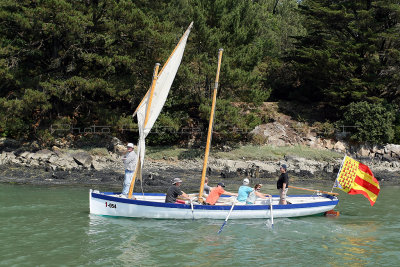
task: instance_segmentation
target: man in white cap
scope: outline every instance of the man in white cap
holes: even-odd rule
[[[249,180],[250,179],[246,178],[243,181],[243,185],[239,187],[237,200],[238,200],[239,203],[237,204],[246,204],[246,201],[249,195],[253,190],[253,188],[249,187]]]
[[[167,191],[165,202],[166,203],[172,203],[181,204],[185,204],[185,202],[180,200],[177,200],[177,197],[180,196],[186,199],[189,199],[190,201],[190,197],[179,188],[182,182],[182,180],[178,178],[174,178],[174,179],[172,182],[172,186],[169,187]]]
[[[135,152],[134,151],[134,146],[132,143],[128,143],[127,146],[127,151],[128,151],[122,159],[124,164],[125,172],[125,174],[123,186],[122,195],[128,195],[133,176],[136,167],[137,161],[137,156]]]

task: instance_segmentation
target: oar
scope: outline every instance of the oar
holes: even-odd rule
[[[218,234],[220,234],[222,232],[223,228],[226,224],[228,220],[235,205],[236,201],[236,199],[235,199],[231,208],[226,218],[219,231],[218,230]]]
[[[274,224],[273,219],[273,209],[272,205],[273,207],[272,202],[272,196],[270,196],[270,208],[271,222],[271,228],[273,229]]]
[[[329,192],[325,191],[317,190],[310,189],[297,187],[291,186],[287,186],[290,188],[303,190],[308,191],[310,191],[314,192],[327,194],[336,196],[340,194],[337,193]]]
[[[194,220],[194,209],[192,199],[190,198],[191,209],[192,213],[192,220]]]

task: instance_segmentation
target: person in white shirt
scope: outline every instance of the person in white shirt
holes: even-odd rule
[[[127,146],[127,151],[128,151],[122,159],[124,164],[125,172],[122,194],[123,195],[127,196],[128,195],[133,176],[136,167],[137,161],[137,156],[135,152],[134,151],[134,146],[132,143],[128,143]]]
[[[246,201],[246,204],[255,204],[257,198],[263,198],[261,199],[271,198],[272,196],[268,194],[266,194],[259,192],[261,190],[262,184],[256,184],[253,191],[251,192],[250,193]]]

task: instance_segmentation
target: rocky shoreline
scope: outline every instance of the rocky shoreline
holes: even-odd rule
[[[13,151],[3,151],[0,155],[0,183],[11,183],[41,185],[75,185],[90,186],[112,190],[120,190],[123,179],[123,166],[119,152],[105,150],[107,154],[95,155],[80,150],[67,152],[54,148],[52,150],[44,149],[34,152],[17,150]],[[275,184],[276,180],[279,175],[279,168],[280,164],[287,164],[292,183],[326,183],[332,184],[335,179],[341,163],[341,158],[330,162],[312,160],[303,158],[287,156],[279,160],[271,161],[243,160],[234,160],[211,158],[209,160],[207,176],[214,182],[223,181],[228,185],[233,184],[239,185],[244,177],[250,178],[252,183]],[[134,190],[164,191],[174,177],[179,177],[185,180],[185,190],[198,190],[203,163],[201,159],[193,160],[184,160],[180,161],[171,159],[159,160],[146,159],[143,175],[142,187],[138,180]],[[382,185],[387,184],[400,184],[400,165],[398,160],[388,161],[383,159],[363,158],[362,162],[368,165]]]

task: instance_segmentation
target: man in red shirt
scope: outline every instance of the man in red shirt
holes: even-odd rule
[[[223,184],[225,183],[218,183],[217,187],[213,188],[208,196],[206,200],[206,204],[210,205],[214,205],[222,194],[233,196],[237,196],[237,194],[236,193],[232,193],[224,190],[225,185]]]

